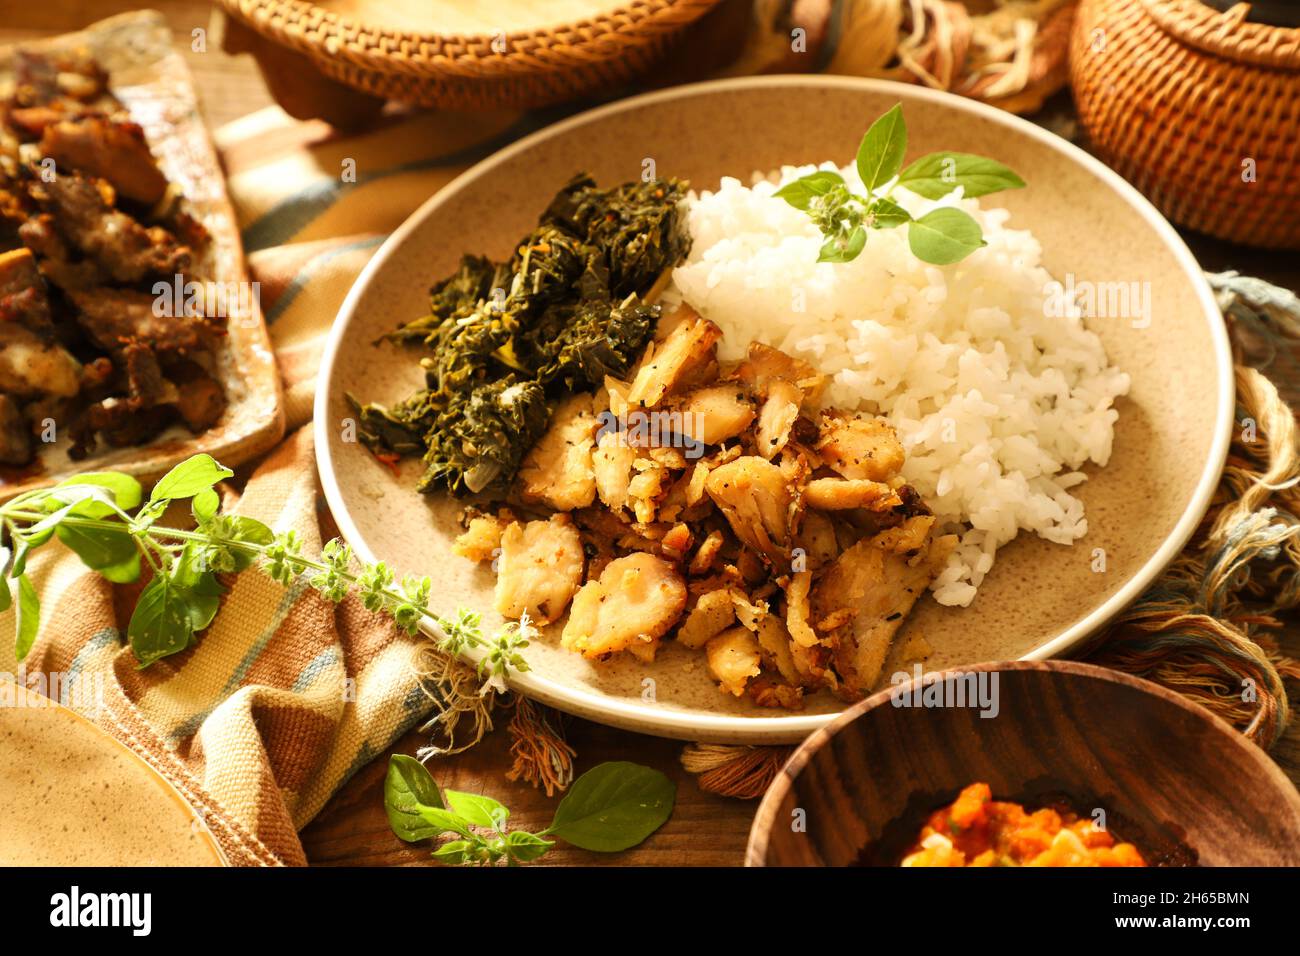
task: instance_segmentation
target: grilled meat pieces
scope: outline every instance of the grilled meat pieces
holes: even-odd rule
[[[219,328],[201,317],[159,315],[154,308],[155,297],[147,293],[107,288],[96,288],[83,292],[72,292],[69,296],[77,309],[75,319],[84,332],[97,346],[106,351],[114,351],[132,343],[144,345],[163,355],[187,356],[211,350],[214,338],[220,334]]]
[[[109,279],[117,283],[130,284],[149,278],[168,277],[188,271],[191,261],[191,250],[178,242],[170,232],[161,226],[145,227],[129,215],[113,207],[114,194],[107,182],[64,173],[49,182],[41,181],[31,187],[31,194],[39,206],[50,215],[59,234],[69,245],[99,265]]]
[[[502,547],[496,606],[505,616],[557,621],[569,605],[560,644],[595,661],[623,652],[651,661],[665,639],[700,654],[721,691],[765,707],[800,708],[806,693],[825,688],[851,701],[873,690],[904,619],[945,564],[956,538],[934,534],[935,517],[900,475],[905,453],[893,429],[884,421],[818,406],[824,380],[812,367],[762,343],[752,343],[745,360],[728,368],[717,361],[718,328],[686,306],[665,318],[627,382],[607,376],[599,392],[572,396],[559,405],[548,430],[526,455],[513,487],[510,507],[555,511],[550,520],[516,523],[476,513],[455,550],[482,561]],[[572,541],[579,540],[587,558],[585,573]]]
[[[54,160],[58,167],[81,170],[83,174],[104,179],[123,197],[150,206],[161,200],[167,188],[167,181],[158,168],[140,127],[134,123],[109,120],[104,116],[86,115],[50,123],[43,128],[40,148],[43,155]]]
[[[0,400],[0,460],[9,465],[28,464],[37,446],[31,439],[53,420],[59,434],[72,434],[71,457],[84,458],[102,436],[111,446],[144,442],[175,421],[198,433],[214,425],[225,412],[226,395],[216,376],[225,320],[187,315],[180,303],[162,303],[154,285],[164,281],[169,294],[198,280],[192,271],[208,240],[206,230],[187,214],[156,163],[143,132],[108,92],[105,75],[86,52],[49,55],[20,52],[16,57],[13,93],[0,106]]]

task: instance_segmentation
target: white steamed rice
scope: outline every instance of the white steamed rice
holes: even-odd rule
[[[1071,544],[1088,531],[1083,505],[1069,490],[1086,479],[1079,469],[1089,460],[1104,466],[1111,453],[1116,397],[1127,392],[1130,378],[1108,362],[1101,343],[1073,306],[1063,318],[1046,304],[1052,276],[1040,265],[1041,247],[1029,231],[1007,228],[1008,213],[953,194],[933,202],[899,189],[893,196],[916,217],[936,206],[957,205],[978,219],[988,245],[956,265],[940,268],[921,262],[909,251],[906,227],[871,232],[864,253],[848,264],[816,263],[822,238],[807,216],[772,195],[781,183],[813,171],[810,167],[784,168],[777,183],[757,177],[752,189],[733,178],[688,200],[688,226],[694,242],[687,261],[676,269],[670,297],[681,297],[722,328],[721,358],[738,359],[755,338],[804,358],[831,377],[824,403],[884,416],[897,430],[908,455],[903,473],[932,507],[946,529],[960,533],[960,544],[933,586],[935,599],[946,605],[968,605],[994,562],[995,552],[1023,529],[1060,544]],[[862,187],[852,167],[840,170],[856,192]]]

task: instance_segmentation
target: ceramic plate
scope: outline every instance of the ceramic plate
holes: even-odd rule
[[[0,794],[0,866],[225,866],[224,859],[213,836],[176,789],[134,752],[73,711],[7,680],[0,685]]]
[[[432,575],[443,607],[492,608],[493,574],[449,554],[462,503],[412,490],[422,464],[411,459],[395,474],[349,438],[347,393],[382,402],[400,400],[422,383],[411,353],[375,341],[402,322],[427,311],[427,289],[468,251],[503,258],[574,171],[586,168],[604,186],[640,177],[644,158],[654,158],[659,176],[687,178],[698,189],[716,188],[719,178],[796,163],[849,160],[870,120],[901,100],[908,120],[910,157],[947,148],[992,156],[1025,174],[1030,187],[996,196],[1011,213],[1010,226],[1032,229],[1044,248],[1044,265],[1056,276],[1096,282],[1150,282],[1151,322],[1143,329],[1124,319],[1093,322],[1111,360],[1132,376],[1131,393],[1120,401],[1112,461],[1081,487],[1090,533],[1072,548],[1024,535],[1000,551],[997,563],[969,609],[944,608],[928,598],[919,602],[903,633],[921,633],[934,649],[927,668],[1060,655],[1077,646],[1134,599],[1181,549],[1206,508],[1223,464],[1233,420],[1234,390],[1227,334],[1202,272],[1171,226],[1130,186],[1085,153],[1024,120],[957,97],[880,81],[818,77],[767,77],[713,82],[640,96],[577,116],[518,142],[468,171],[423,205],[377,252],[343,305],[325,353],[315,416],[318,460],[326,494],[343,534],[365,560],[383,559],[402,571]],[[563,710],[641,732],[699,740],[759,742],[798,741],[844,706],[831,696],[813,697],[802,713],[778,714],[721,694],[705,672],[701,655],[667,643],[653,666],[626,658],[599,665],[559,649],[554,627],[529,648],[530,672],[516,677],[517,690]],[[1096,548],[1105,549],[1105,572],[1094,572]]]
[[[74,33],[21,46],[37,51],[87,47],[107,74],[110,91],[129,109],[132,120],[141,125],[163,173],[186,196],[186,209],[207,228],[212,238],[200,271],[220,283],[248,282],[238,228],[227,196],[221,166],[200,114],[192,79],[161,14],[145,10],[113,17]],[[254,296],[251,314],[230,321],[226,348],[218,356],[218,374],[227,392],[228,409],[214,427],[197,436],[175,425],[145,445],[111,449],[102,444],[94,454],[79,463],[69,459],[66,440],[43,446],[38,467],[0,478],[0,499],[89,470],[122,470],[147,479],[158,477],[178,462],[203,451],[229,466],[239,465],[277,443],[284,430],[279,377],[263,316]],[[0,49],[0,83],[12,73],[13,47]]]

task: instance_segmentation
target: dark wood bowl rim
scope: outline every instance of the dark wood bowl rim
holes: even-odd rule
[[[928,681],[941,680],[948,676],[974,672],[1011,671],[1056,672],[1128,686],[1172,704],[1210,724],[1228,744],[1244,752],[1273,783],[1279,797],[1300,816],[1300,792],[1266,753],[1216,714],[1157,684],[1119,671],[1077,661],[1051,660],[994,662],[951,668],[924,674],[921,679]],[[845,710],[828,724],[809,735],[790,757],[764,795],[755,815],[746,849],[745,867],[765,867],[770,836],[777,811],[792,785],[813,757],[844,727],[885,703],[900,689],[915,686],[917,679],[913,678],[904,684],[884,689]]]

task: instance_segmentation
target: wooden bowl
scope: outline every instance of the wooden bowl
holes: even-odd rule
[[[974,781],[988,782],[995,797],[1035,805],[1065,801],[1082,817],[1102,808],[1110,832],[1137,845],[1150,862],[1166,865],[1300,866],[1300,794],[1270,758],[1218,717],[1155,684],[1093,665],[1059,661],[988,664],[936,676],[982,674],[997,706],[996,717],[982,718],[977,707],[903,707],[891,703],[896,690],[901,697],[915,682],[877,693],[808,738],[789,760],[761,802],[750,835],[745,863],[751,866],[896,865],[921,829],[925,817]],[[796,832],[791,823],[801,808],[807,832]]]

